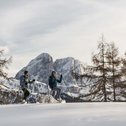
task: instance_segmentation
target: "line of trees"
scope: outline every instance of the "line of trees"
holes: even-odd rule
[[[116,96],[118,96],[116,89],[121,85],[123,75],[121,67],[122,67],[123,63],[122,64],[122,59],[119,57],[118,48],[117,49],[114,43],[106,43],[103,35],[102,38],[98,46],[99,53],[93,55],[92,59],[93,63],[92,69],[94,70],[94,74],[98,75],[96,76],[96,80],[97,80],[92,86],[90,92],[95,92],[94,95],[95,95],[100,99],[103,101],[107,102],[108,101],[117,101]]]
[[[92,61],[93,65],[89,67],[86,68],[88,72],[82,75],[78,75],[77,73],[72,73],[72,76],[73,74],[75,78],[89,78],[91,82],[92,81],[93,81],[93,85],[92,83],[88,88],[90,89],[88,94],[84,96],[90,96],[90,99],[96,101],[105,101],[103,102],[111,101],[115,101],[113,102],[120,101],[126,101],[126,53],[123,57],[119,56],[119,51],[117,47],[115,46],[114,42],[108,43],[105,40],[104,36],[102,34],[101,40],[99,41],[97,53],[92,55]]]

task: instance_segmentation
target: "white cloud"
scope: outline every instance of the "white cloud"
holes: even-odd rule
[[[85,62],[90,62],[91,53],[95,50],[97,45],[97,41],[101,33],[104,33],[107,39],[111,41],[116,41],[116,43],[120,48],[123,53],[125,50],[125,43],[126,21],[126,14],[125,16],[126,11],[125,7],[126,1],[124,0],[108,0],[110,1],[102,0],[45,0],[17,0],[19,1],[13,0],[12,1],[6,0],[4,1],[0,0],[0,19],[1,17],[0,24],[0,46],[6,47],[10,49],[9,54],[13,56],[13,63],[10,68],[10,75],[14,75],[17,71],[27,64],[30,60],[39,54],[39,53],[46,52],[50,53],[55,59],[61,57],[72,56],[80,59]]]

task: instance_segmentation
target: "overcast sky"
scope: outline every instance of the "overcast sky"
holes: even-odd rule
[[[48,53],[54,57],[54,59],[66,57],[70,56],[80,60],[86,63],[90,63],[92,52],[96,50],[98,40],[102,32],[108,41],[115,41],[116,45],[119,46],[121,53],[126,51],[125,40],[126,42],[126,0],[0,0],[0,48],[4,48],[8,53],[9,55],[13,56],[13,62],[10,67],[9,74],[10,76],[14,76],[21,68],[27,65],[30,60],[34,58],[38,55],[44,52]]]

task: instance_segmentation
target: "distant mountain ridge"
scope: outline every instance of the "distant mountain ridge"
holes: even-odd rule
[[[47,84],[48,83],[48,79],[50,75],[52,70],[54,70],[63,75],[63,80],[65,81],[61,82],[67,85],[72,85],[79,84],[80,82],[74,79],[71,73],[71,69],[72,70],[74,69],[77,73],[81,74],[84,73],[84,64],[82,62],[71,57],[64,58],[58,59],[55,61],[53,61],[53,57],[49,54],[47,53],[43,53],[41,54],[34,59],[29,62],[28,65],[23,68],[17,73],[15,78],[18,79],[19,79],[20,75],[22,74],[24,70],[28,70],[32,78],[35,78],[36,80]]]

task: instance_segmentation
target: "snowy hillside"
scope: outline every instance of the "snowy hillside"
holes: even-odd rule
[[[19,79],[20,75],[22,74],[24,70],[28,70],[32,76],[32,78],[34,78],[39,81],[47,84],[48,82],[48,77],[49,77],[52,70],[55,70],[60,73],[63,74],[63,75],[65,82],[62,83],[67,85],[80,83],[78,82],[73,78],[71,74],[71,70],[75,69],[76,72],[80,74],[84,72],[84,67],[83,63],[78,60],[75,59],[70,57],[56,60],[54,63],[53,60],[52,56],[50,56],[50,55],[46,53],[43,53],[34,59],[25,67],[23,69],[17,73],[16,78],[17,79]]]
[[[47,93],[48,92],[48,88],[46,84],[41,82],[35,81],[35,83],[31,84],[28,85],[29,90],[34,93]],[[17,90],[17,92],[20,88],[20,84],[19,80],[12,78],[8,81],[7,80],[3,80],[2,83],[10,90]]]
[[[12,77],[10,81],[3,80],[2,83],[4,83],[0,85],[0,89],[1,93],[0,100],[1,104],[13,104],[14,102],[13,102],[16,97],[18,98],[21,95],[22,98],[22,90],[20,88],[20,84],[19,80],[17,80],[13,78]],[[79,99],[78,98],[80,95],[85,94],[87,89],[83,89],[77,85],[58,85],[59,88],[62,89],[61,92],[61,98],[67,102],[69,103],[72,102],[78,102],[89,101],[90,98],[87,97]],[[48,86],[47,84],[40,82],[36,81],[32,84],[28,84],[28,89],[32,96],[34,96],[38,98],[39,97],[41,97],[42,98],[39,98],[39,102],[41,103],[45,103],[48,102],[48,99],[52,99],[51,103],[54,103],[58,101],[55,101],[53,97],[51,95],[51,90]],[[15,102],[17,103],[18,103],[22,100],[20,99],[20,101]],[[44,98],[47,101],[43,101]],[[18,93],[18,97],[17,95]]]
[[[0,106],[0,126],[125,126],[126,124],[126,104],[124,103],[85,103],[83,104],[51,104],[49,105],[45,104],[39,105],[41,104],[29,105],[14,105],[4,106]]]
[[[9,81],[2,80],[4,81],[1,83],[0,84],[0,104],[23,104],[23,92],[20,88],[19,81],[20,80],[12,79]],[[33,102],[29,100],[35,98],[34,104],[35,103],[55,103],[66,102],[64,101],[58,101],[50,94],[50,90],[45,83],[39,82],[36,81],[35,83],[31,84],[28,85],[28,89],[30,93],[30,94],[27,100],[28,104],[33,103]]]

